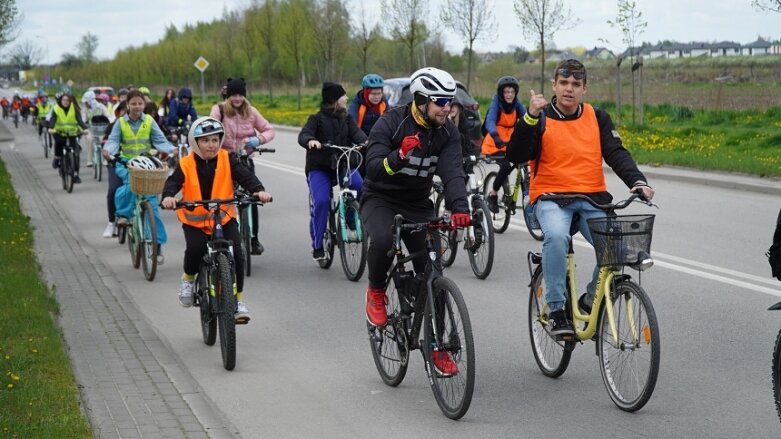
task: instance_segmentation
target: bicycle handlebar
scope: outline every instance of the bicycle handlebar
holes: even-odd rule
[[[602,210],[610,212],[626,208],[633,202],[638,202],[658,208],[658,206],[645,198],[642,194],[642,188],[635,188],[630,197],[617,203],[600,204],[596,202],[588,196],[581,194],[544,194],[539,197],[538,200],[560,200],[576,198],[586,200],[595,207]]]
[[[247,195],[245,196],[238,196],[227,199],[218,199],[198,200],[182,201],[180,200],[176,202],[176,206],[173,210],[179,209],[181,208],[192,209],[199,205],[209,207],[207,206],[213,205],[218,206],[228,204],[250,203],[255,204],[265,204],[259,201],[254,195]],[[161,203],[160,208],[166,209]],[[268,201],[273,203],[273,197]]]

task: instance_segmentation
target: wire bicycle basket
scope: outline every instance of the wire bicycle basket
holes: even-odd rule
[[[601,267],[609,266],[614,267],[638,264],[643,253],[650,255],[653,226],[655,215],[651,214],[643,215],[626,215],[610,217],[589,219],[588,224],[592,237],[597,259],[597,264]]]

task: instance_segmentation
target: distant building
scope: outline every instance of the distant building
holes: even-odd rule
[[[758,39],[757,41],[750,43],[746,45],[742,46],[741,51],[742,50],[741,54],[745,56],[754,56],[771,54],[772,44],[769,42],[762,39]]]
[[[671,42],[649,46],[637,47],[625,50],[620,56],[627,58],[630,54],[639,55],[651,59],[664,58],[669,59],[703,57],[748,56],[757,56],[773,54],[781,54],[781,42],[772,43],[761,38],[756,41],[745,45],[730,41],[725,41],[713,43],[696,42],[686,43]]]
[[[603,60],[612,58],[616,57],[614,53],[608,49],[604,47],[595,47],[594,48],[586,51],[585,56],[586,59],[599,59]]]

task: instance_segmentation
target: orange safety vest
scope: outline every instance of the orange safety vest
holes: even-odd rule
[[[531,173],[535,177],[531,180],[530,197],[533,203],[542,193],[593,193],[607,191],[603,169],[600,132],[595,112],[591,105],[584,103],[582,116],[574,120],[558,120],[550,117],[545,120],[546,127],[542,137],[540,158],[538,162],[530,162]],[[535,164],[538,169],[535,175]]]
[[[367,110],[367,106],[361,103],[358,110],[358,117],[357,124],[359,128],[362,127],[363,120]],[[380,116],[383,115],[386,110],[386,101],[381,101],[379,105],[379,112]]]
[[[508,141],[514,131],[517,120],[517,110],[510,113],[506,113],[500,109],[499,111],[500,116],[496,124],[497,132],[501,138]],[[500,148],[496,146],[492,136],[490,135],[486,135],[483,140],[481,151],[483,155],[492,155],[497,153],[506,151],[506,145]]]
[[[229,154],[226,150],[220,149],[216,158],[217,164],[211,196],[212,199],[228,199],[234,197],[234,189],[230,164]],[[203,199],[195,162],[194,154],[190,154],[180,159],[180,166],[185,177],[182,189],[182,201],[195,201]],[[182,208],[177,211],[178,218],[182,223],[199,228],[207,235],[212,235],[212,217],[208,209],[203,206],[197,206],[192,211]],[[221,224],[225,225],[230,220],[237,217],[235,205],[222,206],[223,212]]]

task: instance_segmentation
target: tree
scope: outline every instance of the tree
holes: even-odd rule
[[[29,41],[25,41],[19,43],[11,49],[9,50],[8,54],[12,64],[16,66],[21,70],[29,70],[41,60],[43,52],[41,48]]]
[[[467,77],[466,82],[467,88],[469,90],[473,66],[473,47],[475,40],[494,37],[492,31],[496,26],[492,11],[494,6],[490,0],[449,0],[448,7],[441,9],[441,18],[443,22],[458,33],[467,44]]]
[[[352,38],[359,51],[359,55],[362,67],[362,75],[368,74],[368,60],[370,50],[380,37],[380,30],[378,25],[376,25],[370,30],[368,25],[365,8],[365,2],[360,2],[360,12],[358,19],[359,25],[353,28],[353,33]]]
[[[382,15],[385,20],[387,28],[391,37],[395,40],[403,43],[408,52],[409,70],[411,74],[415,69],[414,54],[415,48],[427,39],[427,30],[424,23],[428,9],[428,0],[381,0],[381,5]]]
[[[83,61],[88,62],[95,62],[95,52],[98,46],[98,37],[88,32],[88,33],[83,36],[81,40],[76,46],[75,48],[79,58]]]
[[[336,62],[346,51],[349,39],[349,16],[343,0],[316,0],[312,17],[316,17],[312,24],[312,31],[314,35],[314,48],[316,53],[315,64],[322,80],[336,80]]]
[[[18,35],[18,31],[22,20],[22,16],[17,9],[15,0],[0,0],[0,48],[15,40]]]
[[[514,0],[514,11],[523,29],[524,35],[530,40],[539,44],[541,64],[541,79],[540,93],[544,93],[545,87],[545,54],[546,42],[553,39],[553,35],[560,30],[569,29],[579,24],[580,20],[573,16],[569,7],[565,8],[562,0]]]
[[[280,55],[279,62],[280,66],[297,85],[297,108],[301,110],[301,90],[306,78],[304,67],[306,58],[311,50],[311,19],[308,14],[311,9],[307,0],[290,0],[281,6],[279,25],[279,43]]]
[[[635,72],[637,69],[634,62],[635,55],[640,51],[636,46],[639,37],[647,26],[647,22],[642,19],[642,12],[638,10],[636,3],[632,0],[618,0],[618,15],[614,21],[608,19],[607,23],[614,27],[619,27],[623,34],[622,41],[627,45],[629,49],[632,84],[633,122],[635,122]],[[620,93],[620,89],[616,91]]]
[[[759,9],[764,10],[781,13],[781,0],[752,0],[752,5]]]
[[[268,89],[269,103],[273,104],[272,70],[277,58],[277,38],[274,31],[275,25],[279,19],[277,0],[265,0],[260,8],[259,18],[256,22],[256,31],[260,38],[264,51],[263,58],[265,69],[265,77]]]
[[[253,61],[259,54],[262,42],[256,33],[256,23],[262,18],[261,13],[257,6],[254,6],[245,11],[243,20],[241,23],[239,33],[239,46],[247,59],[248,67],[248,73],[247,78],[250,79],[254,78],[253,73]]]

